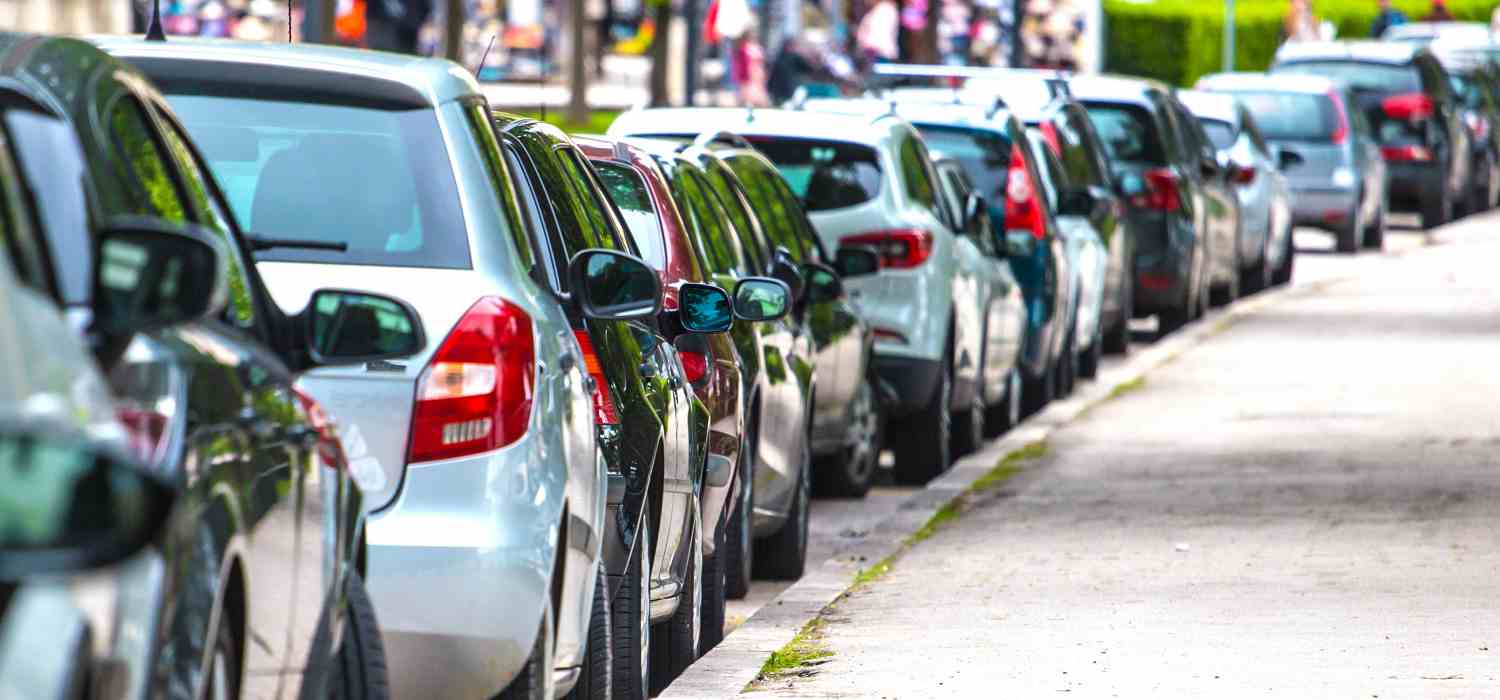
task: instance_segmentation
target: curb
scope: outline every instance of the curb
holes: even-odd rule
[[[1312,294],[1357,275],[1352,271],[1262,292],[1213,312],[1148,347],[1134,346],[1124,363],[1101,371],[1093,381],[1079,386],[1070,398],[1054,402],[997,439],[987,442],[980,450],[959,460],[953,467],[902,503],[894,514],[874,527],[864,540],[812,568],[802,578],[756,612],[710,652],[695,662],[658,697],[666,699],[691,698],[727,698],[739,695],[757,676],[768,656],[788,643],[804,626],[848,591],[859,571],[901,550],[906,539],[919,530],[936,512],[964,493],[975,480],[991,471],[1001,459],[1031,443],[1042,441],[1095,405],[1106,401],[1116,388],[1135,381],[1220,332],[1237,320],[1287,299]],[[1382,255],[1374,260],[1393,260],[1424,249],[1420,247]]]

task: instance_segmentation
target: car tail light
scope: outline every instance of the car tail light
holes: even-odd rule
[[[1035,239],[1040,240],[1046,238],[1046,229],[1037,195],[1037,189],[1026,168],[1023,154],[1018,145],[1013,145],[1006,184],[1006,201],[1004,225],[1006,231],[1021,230],[1029,230]]]
[[[1385,98],[1381,103],[1381,109],[1390,118],[1399,120],[1416,121],[1429,118],[1434,114],[1434,106],[1430,97],[1423,93],[1408,93]]]
[[[586,371],[594,382],[593,401],[596,425],[617,425],[620,421],[596,352],[588,330],[577,329],[573,332],[581,350]]]
[[[1348,139],[1350,128],[1346,113],[1346,108],[1342,96],[1337,92],[1329,91],[1328,96],[1333,106],[1333,110],[1336,117],[1336,124],[1329,140],[1336,145],[1342,145]]]
[[[1406,145],[1404,146],[1385,146],[1381,148],[1382,155],[1386,161],[1417,162],[1426,162],[1432,159],[1431,152],[1425,147],[1418,145]]]
[[[1233,181],[1238,184],[1245,185],[1252,184],[1256,176],[1256,169],[1252,166],[1242,166],[1235,166],[1232,176]]]
[[[919,267],[930,257],[934,241],[931,232],[920,229],[893,229],[846,236],[840,239],[841,245],[869,245],[880,253],[882,267],[902,269]]]
[[[1180,188],[1177,175],[1168,169],[1158,168],[1146,171],[1143,175],[1146,191],[1135,197],[1135,203],[1140,207],[1167,212],[1174,212],[1180,210],[1181,206]]]
[[[452,458],[494,450],[513,443],[526,433],[533,401],[536,367],[532,321],[524,311],[504,300],[486,296],[474,304],[457,323],[418,378],[408,460],[418,462]]]
[[[317,452],[323,465],[335,469],[344,469],[348,463],[334,424],[320,403],[301,390],[294,389],[294,394],[302,408],[310,425],[318,434]]]
[[[710,363],[706,354],[698,352],[678,350],[678,352],[687,380],[694,385],[700,385],[709,375]]]

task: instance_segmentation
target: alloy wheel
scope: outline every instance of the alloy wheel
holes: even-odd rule
[[[852,443],[849,447],[847,462],[851,481],[863,481],[869,479],[868,475],[877,467],[879,447],[878,443],[880,414],[876,407],[873,389],[868,379],[861,383],[851,410],[851,433]]]

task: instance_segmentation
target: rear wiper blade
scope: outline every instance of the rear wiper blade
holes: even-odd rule
[[[252,235],[248,235],[244,237],[252,250],[256,252],[279,248],[284,248],[346,252],[349,244],[341,241],[331,242],[298,239],[271,238]]]

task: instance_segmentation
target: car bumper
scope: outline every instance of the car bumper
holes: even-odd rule
[[[1405,212],[1420,211],[1425,203],[1439,199],[1442,193],[1445,172],[1438,162],[1420,163],[1393,162],[1386,165],[1389,178],[1388,193],[1391,210]]]
[[[892,388],[897,399],[891,410],[897,416],[909,415],[927,406],[938,388],[943,372],[943,363],[939,361],[900,356],[882,355],[878,350],[873,360],[875,371],[881,380]]]
[[[1349,225],[1359,201],[1357,191],[1350,189],[1310,188],[1295,188],[1293,203],[1293,226],[1304,226],[1330,229],[1341,228]]]

